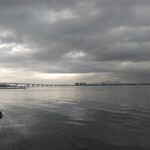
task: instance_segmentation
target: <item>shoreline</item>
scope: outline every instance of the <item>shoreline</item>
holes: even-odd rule
[[[0,89],[26,89],[26,87],[0,87]]]

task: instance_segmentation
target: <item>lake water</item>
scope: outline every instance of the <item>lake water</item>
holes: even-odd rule
[[[0,121],[0,150],[150,150],[150,86],[104,86],[102,87],[60,87],[38,88],[31,88],[27,90],[0,90],[0,109],[3,113],[3,117]]]

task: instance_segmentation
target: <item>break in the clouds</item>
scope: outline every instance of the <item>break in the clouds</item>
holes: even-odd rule
[[[150,10],[150,0],[65,0],[0,0],[0,73],[1,81],[30,81],[35,82],[39,81],[46,82],[67,82],[72,83],[77,81],[98,82],[109,80],[111,81],[132,82],[150,82],[150,22],[149,18]]]

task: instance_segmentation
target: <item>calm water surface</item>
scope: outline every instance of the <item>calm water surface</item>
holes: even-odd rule
[[[4,116],[0,121],[0,150],[150,150],[150,86],[128,86],[110,87],[61,87],[39,88],[31,88],[27,90],[0,90],[0,108],[4,115]]]

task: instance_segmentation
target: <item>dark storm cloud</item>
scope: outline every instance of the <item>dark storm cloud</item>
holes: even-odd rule
[[[150,58],[150,22],[149,18],[150,8],[150,0],[102,0],[75,0],[77,1],[69,0],[6,0],[4,1],[0,0],[0,47],[1,53],[0,60],[1,66],[12,68],[24,68],[24,70],[29,70],[50,73],[107,73],[109,77],[117,76],[119,80],[132,80],[130,81],[142,80],[149,70]],[[150,80],[147,76],[146,80]]]

